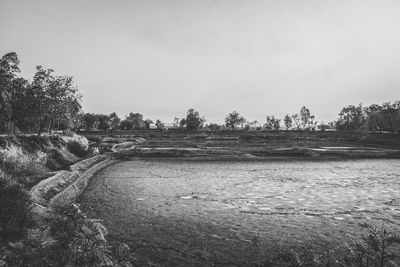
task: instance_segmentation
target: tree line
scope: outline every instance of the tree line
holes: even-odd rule
[[[378,132],[387,131],[400,133],[400,100],[393,103],[387,102],[381,105],[375,104],[366,107],[350,105],[342,109],[338,115],[338,120],[327,123],[317,121],[315,117],[307,107],[303,106],[298,113],[285,115],[283,119],[276,118],[272,115],[266,116],[265,123],[261,123],[256,120],[248,120],[241,115],[236,111],[229,113],[225,118],[224,124],[210,123],[206,125],[206,119],[200,115],[198,111],[190,108],[187,112],[186,117],[182,118],[175,117],[172,122],[168,126],[159,120],[144,119],[143,115],[139,113],[131,113],[122,120],[114,113],[108,115],[100,114],[84,113],[80,114],[80,129],[87,131],[96,130],[111,130],[115,131],[120,130],[142,130],[154,128],[159,130],[167,128],[186,130],[200,130],[200,129],[213,131],[230,130],[255,130],[278,131],[284,130],[305,131],[323,131],[327,130],[348,131],[369,131]]]
[[[78,91],[77,87],[73,85],[73,78],[70,76],[55,76],[53,69],[46,69],[41,66],[36,66],[36,72],[31,82],[18,75],[20,62],[16,53],[12,52],[3,56],[0,60],[0,132],[36,132],[40,135],[42,132],[47,131],[51,133],[55,127],[65,129],[74,127],[76,120],[81,109],[81,96]]]
[[[108,115],[102,114],[86,113],[82,111],[81,102],[81,96],[76,86],[74,86],[72,76],[55,76],[53,69],[46,69],[41,66],[37,66],[35,75],[31,81],[19,76],[19,60],[16,53],[12,52],[3,56],[0,60],[0,132],[5,133],[36,133],[40,134],[45,131],[51,133],[54,129],[61,130],[71,129],[75,131],[83,130],[88,131],[108,131],[150,129],[154,128],[161,130],[167,128],[194,130],[202,129],[215,131],[220,130],[259,130],[278,131],[283,130],[312,131],[319,130],[323,131],[329,129],[343,131],[381,131],[400,132],[400,101],[386,102],[381,105],[375,104],[364,107],[360,104],[343,107],[336,120],[328,123],[318,122],[308,107],[303,106],[299,112],[291,115],[287,114],[281,120],[272,115],[267,115],[264,123],[256,120],[248,120],[235,111],[226,115],[224,124],[210,123],[206,125],[206,120],[199,112],[192,108],[188,110],[184,118],[175,117],[170,125],[167,125],[159,119],[154,120],[146,118],[140,113],[131,112],[121,120],[115,112]]]

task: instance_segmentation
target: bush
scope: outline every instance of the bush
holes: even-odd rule
[[[61,266],[133,266],[129,263],[132,259],[130,250],[128,246],[124,244],[111,245],[107,240],[107,229],[101,224],[100,220],[91,218],[81,211],[77,205],[73,204],[68,208],[64,208],[57,211],[57,215],[50,223],[52,237],[56,240],[55,245],[45,251],[46,254],[37,259],[42,258],[42,265],[45,258],[47,264]]]
[[[27,227],[32,223],[29,207],[30,203],[30,199],[28,193],[18,183],[10,181],[11,180],[3,176],[4,177],[0,177],[0,239],[4,241],[14,241],[18,240],[22,238],[26,235]]]
[[[12,146],[4,150],[0,150],[0,168],[3,172],[12,177],[17,179],[18,183],[24,184],[28,183],[28,180],[34,176],[42,176],[45,174],[46,170],[44,166],[46,162],[47,158],[46,154],[42,152],[38,152],[34,154],[27,154],[23,153],[21,149],[15,146]]]
[[[88,151],[84,145],[77,141],[72,141],[67,144],[67,146],[68,150],[75,155],[79,157],[83,157],[87,156],[88,152]]]

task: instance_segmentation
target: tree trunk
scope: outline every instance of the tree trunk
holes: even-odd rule
[[[51,119],[49,127],[49,134],[53,133],[52,132],[52,130],[54,125],[54,121],[55,120]]]

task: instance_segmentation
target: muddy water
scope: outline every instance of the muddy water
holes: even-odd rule
[[[362,160],[317,162],[307,161],[235,162],[200,162],[156,160],[150,161],[123,161],[106,169],[93,178],[81,201],[85,209],[92,209],[108,228],[112,237],[129,243],[138,254],[159,264],[169,266],[247,265],[259,261],[272,245],[278,244],[298,248],[312,247],[316,249],[338,246],[360,234],[359,224],[364,222],[400,231],[400,160]]]

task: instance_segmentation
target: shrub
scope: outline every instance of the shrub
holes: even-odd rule
[[[31,177],[36,176],[40,176],[44,175],[46,171],[44,166],[47,159],[46,154],[42,152],[38,152],[34,154],[27,154],[23,153],[21,149],[15,146],[12,146],[7,149],[0,150],[0,169],[5,173],[12,177],[18,179],[16,180],[22,184],[26,184]]]
[[[124,244],[111,245],[107,240],[107,229],[101,224],[100,220],[91,218],[80,210],[79,206],[72,204],[71,207],[58,210],[57,215],[50,223],[52,237],[56,240],[55,245],[45,251],[46,254],[39,258],[45,258],[47,264],[61,266],[132,266],[129,262],[132,260],[130,250],[128,246]]]
[[[17,183],[12,181],[4,176],[0,178],[0,239],[7,241],[14,241],[23,238],[25,235],[28,227],[32,221],[29,209],[30,199],[28,193]]]
[[[74,140],[70,142],[67,145],[68,150],[72,153],[79,157],[83,157],[87,156],[88,152],[88,151],[84,145],[77,141]]]
[[[379,267],[392,266],[398,266],[393,260],[400,258],[400,235],[385,229],[379,229],[371,225],[365,223],[360,226],[365,229],[366,233],[362,237],[360,241],[354,242],[354,244],[348,246],[349,250],[354,257],[356,262],[358,266],[362,267],[375,266]]]

